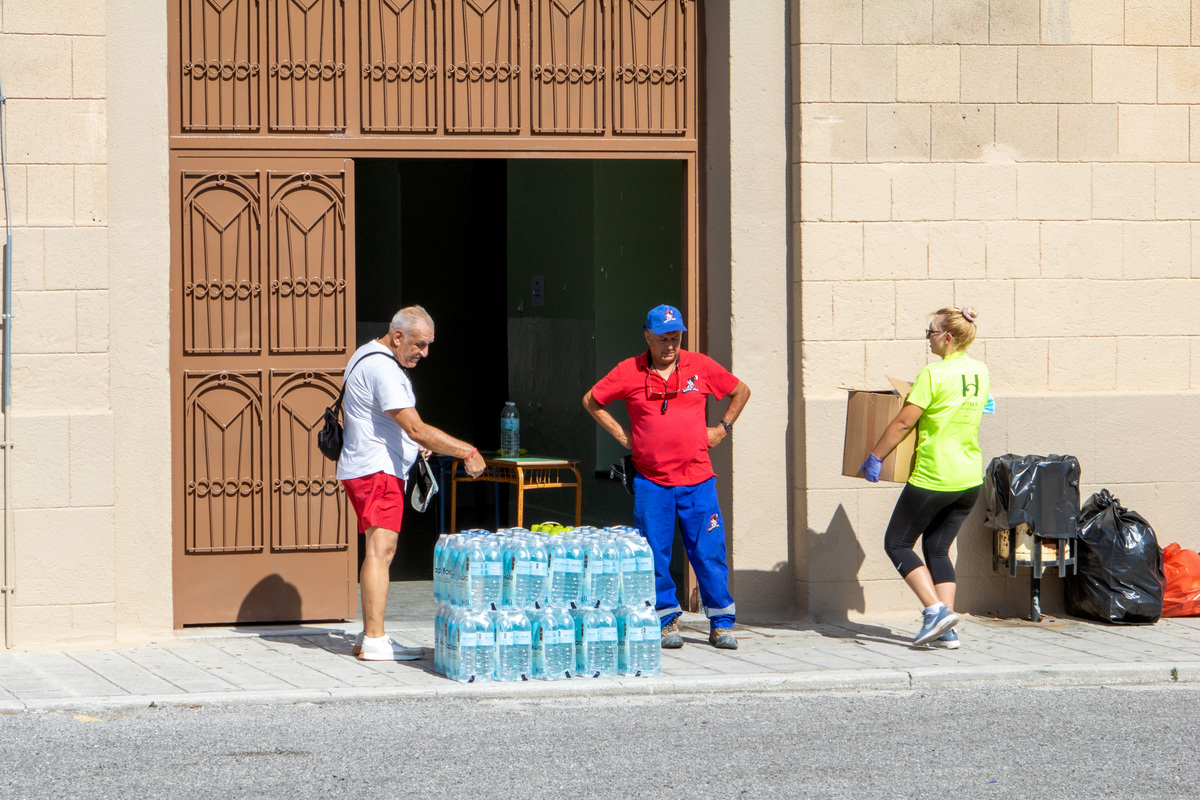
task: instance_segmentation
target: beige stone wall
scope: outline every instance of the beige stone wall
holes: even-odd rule
[[[114,333],[123,324],[141,324],[148,309],[119,291],[121,283],[145,278],[167,262],[112,265],[111,254],[126,238],[110,219],[110,189],[116,178],[110,153],[110,73],[129,84],[137,81],[128,66],[114,65],[109,58],[112,41],[130,32],[110,36],[105,4],[96,0],[6,0],[0,8],[0,77],[6,97],[8,191],[13,223],[13,375],[11,499],[15,555],[11,645],[20,648],[108,643],[119,639],[123,602],[119,586],[128,571],[169,571],[169,530],[165,562],[151,543],[135,566],[120,556],[131,532],[118,526],[123,511],[136,505],[135,495],[118,502],[122,415],[117,398],[124,390]],[[164,190],[150,200],[165,206],[165,157],[160,166],[147,158],[137,169],[159,170]],[[158,2],[124,4],[146,17],[165,16]],[[145,629],[164,628],[161,609],[170,607],[170,594],[154,596],[158,619]],[[167,439],[156,441],[157,471],[169,466]]]
[[[971,351],[988,362],[1000,411],[982,430],[986,458],[1006,452],[1068,452],[1081,458],[1085,497],[1104,484],[1152,521],[1163,543],[1200,544],[1192,500],[1200,487],[1200,464],[1192,455],[1200,438],[1200,81],[1200,3],[1060,0],[967,0],[951,4],[923,0],[800,0],[792,38],[794,364],[801,377],[794,408],[796,580],[799,602],[817,616],[910,611],[914,604],[881,551],[882,534],[898,491],[839,476],[846,386],[881,386],[887,374],[912,378],[929,357],[922,337],[927,313],[943,305],[973,304],[980,312],[980,340]],[[1027,601],[1027,581],[994,578],[987,532],[973,519],[960,537],[958,563],[966,611],[1019,611]]]

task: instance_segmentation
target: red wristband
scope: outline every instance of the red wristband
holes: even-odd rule
[[[468,460],[479,452],[477,447],[472,449],[472,451],[463,459],[464,461]]]

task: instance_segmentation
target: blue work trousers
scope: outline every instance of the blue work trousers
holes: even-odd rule
[[[717,498],[715,477],[697,485],[674,487],[659,485],[639,474],[634,479],[634,510],[635,522],[647,539],[653,551],[656,585],[656,607],[659,618],[665,625],[681,613],[676,594],[676,587],[670,573],[670,566],[676,519],[678,520],[687,556],[697,577],[704,612],[709,619],[711,627],[732,628],[736,611],[729,587],[724,525]]]

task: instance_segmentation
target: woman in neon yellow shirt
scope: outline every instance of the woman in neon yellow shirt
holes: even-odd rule
[[[916,424],[918,429],[914,468],[898,500],[886,532],[884,546],[894,565],[924,606],[922,627],[912,642],[956,649],[960,643],[953,629],[960,619],[953,612],[956,582],[949,549],[979,495],[983,481],[982,457],[978,442],[978,429],[989,395],[988,366],[967,356],[966,351],[975,338],[977,313],[971,307],[943,308],[934,313],[926,334],[931,351],[942,359],[922,369],[899,414],[891,421],[862,466],[869,481],[878,482],[881,462]],[[925,563],[912,549],[920,536]]]

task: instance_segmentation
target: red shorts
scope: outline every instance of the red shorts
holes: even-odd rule
[[[379,527],[396,532],[400,532],[405,502],[405,484],[395,476],[384,472],[378,472],[367,476],[343,480],[342,484],[346,491],[358,519],[359,532],[364,533],[368,528]]]

